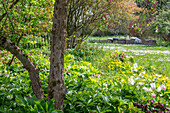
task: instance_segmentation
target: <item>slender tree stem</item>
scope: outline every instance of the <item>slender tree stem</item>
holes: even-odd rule
[[[15,5],[16,4],[20,1],[18,0],[17,0],[14,2],[13,3],[10,7],[9,9],[12,9]],[[7,14],[8,13],[4,13],[0,18],[0,21],[2,21],[2,20]]]
[[[16,37],[14,26],[9,15],[9,14],[3,1],[1,1],[3,5],[4,9],[6,12],[8,18],[11,24],[13,30],[12,31]]]

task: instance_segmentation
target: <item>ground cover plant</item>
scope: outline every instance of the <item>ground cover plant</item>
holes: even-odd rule
[[[151,112],[155,111],[164,112],[168,112],[170,107],[170,91],[169,93],[170,85],[170,80],[164,75],[156,74],[154,68],[155,67],[146,68],[136,63],[134,57],[128,56],[123,52],[118,51],[116,52],[113,51],[110,53],[97,46],[90,46],[86,43],[83,44],[74,49],[70,49],[66,50],[65,57],[65,66],[64,64],[65,71],[64,75],[65,79],[65,86],[67,89],[67,93],[65,97],[64,104],[64,112],[74,113],[79,112],[96,112],[100,113],[109,112],[115,113],[122,112],[126,113],[133,112]],[[0,93],[1,97],[0,98],[1,103],[0,112],[36,112],[34,113],[41,112],[58,112],[53,109],[54,104],[53,103],[54,99],[47,103],[47,93],[48,79],[50,67],[49,60],[50,59],[48,50],[42,49],[32,49],[30,50],[26,50],[24,51],[35,63],[39,65],[40,71],[40,77],[44,91],[45,99],[43,100],[37,100],[33,94],[30,83],[28,72],[24,68],[22,64],[16,59],[14,61],[12,65],[8,67],[7,62],[11,59],[12,55],[8,52],[4,50],[0,52],[1,59],[0,62],[0,77],[0,85],[1,83]]]

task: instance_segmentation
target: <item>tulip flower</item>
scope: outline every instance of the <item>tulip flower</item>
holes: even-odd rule
[[[150,84],[152,89],[155,89],[156,87],[155,83],[152,83]]]
[[[143,70],[142,74],[146,74],[145,70],[144,72]]]
[[[157,92],[159,92],[163,89],[162,88],[160,85],[157,89]]]
[[[144,87],[142,88],[146,91],[148,91],[148,88]]]
[[[166,90],[166,89],[165,85],[162,85],[161,88],[162,90]]]
[[[148,92],[153,92],[151,88],[150,89],[149,87]]]
[[[149,88],[143,87],[143,89],[147,92],[153,92],[151,88]]]
[[[155,98],[156,97],[155,93],[152,93],[152,97]]]
[[[143,76],[141,72],[139,75],[139,77],[142,77]]]
[[[134,62],[133,67],[131,67],[131,71],[133,72],[133,71],[137,72],[137,67],[138,67],[136,62],[135,64]]]
[[[144,83],[143,82],[139,82],[136,84],[140,85],[144,85]]]

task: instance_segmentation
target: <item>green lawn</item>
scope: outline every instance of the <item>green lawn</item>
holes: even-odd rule
[[[145,68],[149,68],[150,66],[154,66],[156,71],[158,74],[162,74],[167,76],[170,77],[170,46],[168,47],[156,46],[138,45],[133,45],[121,44],[103,43],[91,43],[88,45],[93,46],[95,46],[94,45],[104,49],[106,53],[110,53],[117,51],[121,51],[127,54],[127,56],[134,56],[137,63],[140,65],[144,66]],[[100,37],[103,39],[110,38],[108,37]],[[96,38],[94,37],[89,37],[92,38]]]

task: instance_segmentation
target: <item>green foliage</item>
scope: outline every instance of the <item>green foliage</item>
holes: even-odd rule
[[[48,102],[44,101],[45,100],[40,100],[36,99],[36,98],[35,96],[31,97],[31,96],[24,97],[20,96],[16,96],[16,100],[15,100],[17,103],[18,107],[20,107],[20,109],[22,112],[33,113],[39,113],[37,112],[46,113],[58,113],[59,111],[54,108],[55,104],[54,101],[56,100],[52,99]]]
[[[159,15],[156,16],[156,20],[152,22],[152,29],[153,33],[159,34],[157,35],[162,39],[166,41],[169,40],[170,32],[170,19],[169,21],[170,15],[170,10],[164,10],[162,11],[159,12]]]
[[[95,46],[89,47],[88,46],[87,42],[83,42],[82,44],[78,44],[75,49],[68,49],[66,52],[66,54],[70,54],[74,55],[76,60],[80,61],[83,60],[88,61],[92,61],[94,57],[95,55],[96,57],[99,53],[103,53],[105,52],[101,49],[102,50],[98,49],[97,45],[95,48]]]
[[[157,75],[153,73],[154,68],[152,66],[147,72],[148,74],[144,73],[144,68],[141,66],[138,67],[136,64],[130,65],[127,64],[123,62],[119,59],[122,54],[123,53],[119,53],[118,57],[113,57],[116,58],[111,60],[116,64],[115,66],[117,70],[110,68],[113,67],[112,62],[108,62],[111,66],[109,67],[111,71],[109,72],[111,73],[98,73],[92,74],[92,73],[88,76],[87,77],[87,73],[92,71],[88,71],[84,73],[81,68],[83,67],[88,70],[91,70],[90,67],[84,67],[83,63],[82,61],[78,67],[82,70],[81,71],[76,69],[76,73],[71,71],[73,71],[72,66],[69,65],[65,76],[65,81],[66,85],[68,88],[68,92],[66,96],[65,103],[65,112],[119,112],[124,111],[129,112],[135,111],[139,111],[141,110],[134,107],[133,107],[132,103],[136,101],[140,101],[148,99],[152,99],[152,93],[148,92],[145,92],[144,87],[152,87],[149,85],[153,82],[157,83],[157,88],[161,83],[162,85],[164,79],[168,81],[168,79],[167,78],[163,76],[157,77]],[[157,96],[156,100],[160,100],[165,103],[169,103],[167,102],[163,101],[167,99],[166,94],[164,91],[159,92],[161,93],[157,93],[158,98]],[[106,64],[106,62],[99,62],[101,67],[102,66]],[[70,81],[67,85],[67,76]],[[74,62],[73,68],[75,64],[77,64],[78,66],[79,62],[75,63]],[[110,60],[112,59],[107,57],[106,60]],[[75,81],[71,83],[70,83],[73,79]],[[74,60],[74,56],[69,56],[73,58]],[[127,65],[128,69],[124,67]],[[158,80],[157,82],[155,79],[156,77]],[[163,97],[159,96],[161,95],[165,95]],[[129,108],[131,108],[131,111],[130,110]]]
[[[136,107],[142,109],[142,111],[147,112],[164,112],[162,111],[166,112],[164,111],[170,111],[170,109],[165,106],[167,105],[161,104],[160,100],[159,102],[155,102],[155,100],[150,100],[150,99],[146,101],[143,100],[141,103],[135,102],[132,104]]]
[[[0,19],[1,17],[0,24],[1,32],[0,32],[2,36],[10,38],[14,43],[17,43],[19,40],[19,38],[29,34],[30,35],[36,34],[38,35],[43,34],[47,32],[51,31],[52,27],[52,18],[53,8],[52,4],[54,4],[54,1],[52,0],[46,0],[48,1],[42,0],[35,0],[17,1],[15,4],[15,1],[11,0],[1,1],[2,5],[0,8],[1,8],[1,12]]]
[[[135,0],[136,4],[137,2],[138,7],[141,7],[142,9],[142,11],[135,13],[140,16],[139,20],[135,22],[134,26],[133,27],[130,23],[130,32],[132,35],[136,35],[136,36],[141,38],[142,39],[152,37],[158,37],[166,41],[169,41],[169,39],[168,37],[170,36],[169,31],[170,31],[169,16],[170,15],[169,12],[168,0]]]
[[[127,113],[132,112],[139,112],[142,110],[133,106],[133,103],[137,101],[140,102],[143,100],[153,99],[151,92],[144,91],[147,88],[151,88],[153,92],[156,94],[155,101],[156,102],[160,101],[169,108],[169,100],[170,96],[169,93],[170,83],[168,78],[162,75],[157,75],[154,71],[154,66],[147,69],[134,63],[134,57],[129,57],[122,52],[114,52],[111,54],[107,54],[103,49],[95,47],[91,47],[83,43],[78,50],[76,47],[75,51],[80,51],[84,53],[75,54],[72,50],[66,51],[65,59],[65,63],[64,82],[67,89],[67,93],[65,97],[64,104],[64,112],[74,113],[93,112],[110,112],[119,113],[123,111]],[[24,51],[35,63],[39,65],[40,71],[40,77],[44,91],[45,96],[44,100],[37,100],[33,94],[29,78],[28,73],[16,58],[13,63],[9,68],[6,64],[10,59],[11,56],[9,52],[5,51],[1,51],[0,55],[1,61],[0,59],[1,70],[0,85],[2,86],[0,89],[1,112],[16,112],[20,113],[25,112],[37,112],[48,113],[57,112],[59,111],[54,111],[53,106],[54,106],[53,101],[47,102],[47,97],[48,77],[50,68],[49,59],[49,55],[46,55],[46,50],[37,50],[34,49],[30,50],[26,50]],[[158,87],[162,86],[163,84],[166,89],[157,92]],[[151,84],[155,82],[156,88],[152,89]],[[100,60],[99,55],[104,54]],[[97,62],[99,64],[93,64]],[[85,56],[80,56],[83,54]],[[68,54],[70,53],[75,55]],[[98,58],[98,60],[94,58]]]
[[[163,39],[158,39],[157,45],[159,46],[170,47],[170,42],[166,41],[161,40]]]

